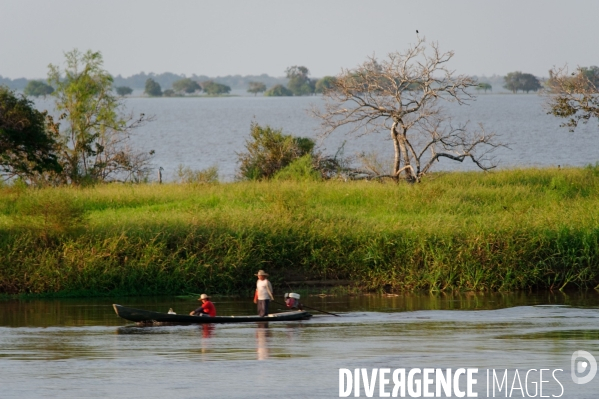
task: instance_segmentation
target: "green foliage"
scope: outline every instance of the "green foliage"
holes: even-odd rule
[[[44,176],[46,180],[54,184],[83,184],[114,180],[128,181],[136,179],[148,172],[149,155],[135,152],[129,148],[129,138],[134,128],[141,126],[145,122],[143,113],[140,118],[126,117],[122,115],[123,105],[112,91],[112,77],[103,67],[102,53],[89,51],[82,53],[76,49],[66,53],[66,66],[62,72],[58,66],[50,65],[48,79],[56,88],[54,94],[57,111],[62,112],[61,120],[65,120],[60,125],[62,139],[57,153],[64,173]]]
[[[314,143],[311,139],[305,138],[295,137],[283,134],[282,130],[272,129],[269,125],[263,128],[256,123],[252,123],[251,127],[250,136],[245,145],[247,152],[238,154],[239,170],[238,177],[243,180],[257,180],[270,179],[279,171],[287,166],[295,160],[307,154],[311,153],[314,147]]]
[[[183,92],[189,94],[195,93],[197,91],[201,91],[202,87],[195,81],[189,78],[184,78],[174,82],[172,85],[173,90],[177,92]]]
[[[176,97],[181,95],[177,95],[174,90],[170,89],[166,89],[168,90],[164,90],[162,94],[163,97]]]
[[[49,95],[53,93],[54,89],[53,87],[41,81],[37,81],[33,80],[28,82],[26,87],[24,89],[24,94],[28,96],[32,96],[36,97]]]
[[[512,72],[507,74],[504,78],[505,83],[503,87],[508,90],[513,91],[511,92],[516,93],[520,88],[521,83],[520,83],[519,79],[523,73],[519,72]]]
[[[314,168],[314,161],[311,155],[309,153],[293,161],[287,166],[276,173],[273,178],[280,181],[286,180],[287,181],[317,181],[322,180],[320,173]]]
[[[293,66],[286,69],[286,76],[289,80],[287,87],[293,94],[294,96],[298,96],[309,95],[314,93],[315,87],[315,82],[308,77],[310,73],[307,67],[301,66]]]
[[[317,81],[315,85],[315,89],[314,91],[315,93],[319,93],[321,94],[328,90],[330,90],[334,88],[337,80],[335,77],[331,76],[325,76]]]
[[[247,92],[252,93],[255,95],[258,93],[266,91],[266,86],[263,82],[258,82],[250,81],[248,84],[249,88],[248,88]]]
[[[277,84],[265,92],[264,91],[264,96],[293,96],[293,93],[283,85]]]
[[[479,83],[475,88],[477,91],[484,90],[485,94],[487,91],[487,90],[491,90],[492,92],[492,85],[491,85],[488,83]]]
[[[184,184],[199,184],[218,183],[218,168],[215,166],[200,170],[193,170],[190,168],[179,164],[177,172],[178,182]]]
[[[19,177],[27,179],[34,175],[48,171],[60,172],[62,170],[55,153],[57,145],[56,139],[52,130],[56,128],[51,118],[47,118],[47,113],[36,110],[33,103],[23,96],[18,96],[12,91],[0,85],[0,170],[8,177]]]
[[[50,240],[68,234],[75,232],[84,225],[85,217],[85,211],[81,203],[76,200],[75,196],[68,194],[64,195],[59,192],[40,193],[39,191],[20,198],[15,205],[13,219],[17,228],[27,231],[35,236],[40,237],[46,244]]]
[[[227,94],[232,90],[229,86],[211,81],[204,81],[206,82],[202,82],[201,86],[204,92],[209,95],[218,95]]]
[[[569,74],[566,67],[562,68],[555,68],[549,71],[550,78],[547,83],[547,105],[550,110],[546,113],[568,120],[560,126],[568,127],[571,132],[575,130],[579,122],[586,124],[590,120],[599,120],[599,67],[593,66],[589,68],[578,68],[577,72]]]
[[[126,96],[132,94],[133,90],[132,88],[125,86],[118,86],[120,87],[116,87],[116,91],[119,96]]]
[[[517,71],[506,74],[504,78],[505,83],[504,88],[509,90],[516,94],[518,90],[526,91],[527,93],[530,91],[537,91],[542,87],[538,79],[534,75]]]
[[[160,85],[155,81],[151,78],[148,78],[145,83],[145,88],[144,93],[152,97],[158,97],[162,96],[162,90]]]

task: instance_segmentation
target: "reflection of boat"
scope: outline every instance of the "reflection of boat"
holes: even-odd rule
[[[214,317],[202,316],[194,316],[179,314],[171,314],[144,310],[126,307],[116,304],[112,304],[117,315],[127,320],[143,324],[195,324],[218,323],[232,323],[270,321],[292,321],[309,319],[313,315],[304,311],[294,311],[271,314],[267,317],[253,316],[218,316]]]

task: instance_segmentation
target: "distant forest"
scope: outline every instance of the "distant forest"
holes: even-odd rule
[[[5,78],[0,75],[0,86],[5,86],[11,89],[18,90],[23,90],[26,86],[28,82],[28,79],[24,78],[20,78],[16,79],[13,80],[9,78]]]
[[[143,90],[147,79],[151,78],[159,84],[164,89],[171,88],[173,82],[187,77],[199,82],[211,80],[217,83],[224,84],[234,89],[247,89],[251,81],[264,83],[268,88],[278,84],[287,85],[288,79],[284,77],[276,78],[266,74],[245,76],[237,75],[230,75],[222,77],[210,77],[203,75],[194,75],[189,76],[167,72],[159,74],[151,73],[147,74],[142,72],[125,78],[120,75],[114,76],[114,87],[127,86],[135,89],[139,89]],[[29,80],[25,78],[21,78],[15,79],[5,78],[0,75],[0,85],[6,86],[15,90],[23,90],[26,86]],[[31,79],[34,80],[44,80],[42,79]]]
[[[224,84],[234,89],[247,90],[250,81],[263,83],[268,87],[272,87],[278,84],[285,85],[288,83],[288,79],[284,77],[273,77],[266,74],[242,76],[243,75],[229,75],[221,77],[209,77],[205,75],[198,75],[194,74],[190,76],[168,72],[159,74],[142,72],[125,78],[120,75],[114,76],[114,87],[124,86],[144,90],[146,79],[151,78],[158,83],[164,89],[172,88],[172,83],[183,78],[187,77],[199,82],[211,80],[217,83]],[[492,87],[492,91],[501,92],[507,91],[502,87],[504,84],[504,76],[497,75],[493,75],[489,77],[483,76],[475,76],[480,83],[489,83]],[[5,86],[15,90],[23,90],[26,86],[29,80],[25,78],[21,78],[15,79],[5,78],[0,75],[0,86]],[[31,79],[34,80],[44,80],[42,79]]]
[[[212,81],[229,86],[233,89],[247,89],[251,81],[264,83],[268,88],[277,84],[287,84],[288,79],[284,77],[278,78],[272,77],[266,74],[245,76],[237,75],[229,75],[222,77],[211,77],[204,75],[199,75],[193,74],[189,76],[167,72],[161,74],[147,73],[142,72],[126,78],[124,78],[120,75],[114,76],[114,86],[127,86],[136,89],[144,89],[147,78],[151,78],[159,84],[162,88],[166,89],[171,88],[174,82],[183,78],[189,78],[197,82]]]

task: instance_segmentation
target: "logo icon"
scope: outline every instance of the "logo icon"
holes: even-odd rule
[[[571,359],[571,377],[574,383],[579,384],[585,384],[591,381],[595,376],[597,372],[597,363],[595,358],[588,352],[582,350],[578,350],[573,353]],[[585,375],[584,374],[585,372],[589,372]]]

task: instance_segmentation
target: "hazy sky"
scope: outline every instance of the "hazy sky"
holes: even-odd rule
[[[128,76],[142,71],[158,73],[167,72],[213,76],[263,74],[282,77],[287,66],[303,65],[308,67],[313,77],[338,74],[341,68],[352,68],[363,62],[368,54],[383,57],[391,51],[402,51],[416,39],[416,29],[429,40],[438,41],[442,50],[455,50],[455,57],[449,65],[459,73],[478,75],[501,75],[517,70],[545,77],[552,66],[599,65],[598,25],[599,1],[513,0],[458,1],[386,0],[257,0],[217,1],[185,0],[169,1],[147,0],[0,0],[0,75],[12,78],[46,78],[48,63],[62,64],[64,52],[74,49],[100,51],[103,55],[106,69],[114,75]]]

